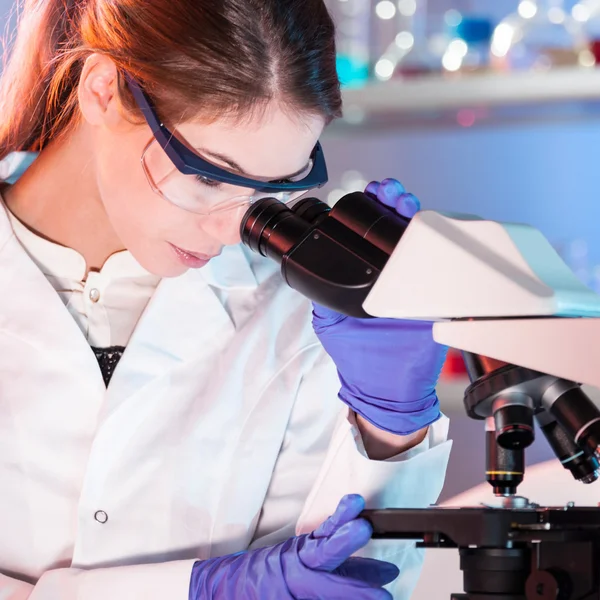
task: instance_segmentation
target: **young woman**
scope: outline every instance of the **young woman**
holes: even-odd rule
[[[430,324],[345,318],[308,301],[284,285],[274,265],[238,245],[240,219],[251,203],[268,194],[286,202],[326,181],[324,159],[318,140],[325,126],[342,112],[335,66],[334,28],[322,0],[26,0],[11,59],[2,76],[0,155],[5,168],[0,221],[0,596],[6,600],[207,599],[372,599],[409,597],[420,567],[420,556],[412,544],[372,541],[369,525],[358,516],[364,507],[427,506],[440,492],[449,451],[446,419],[440,415],[435,389],[445,350],[433,343]],[[411,217],[419,203],[394,180],[370,184],[368,192]],[[35,160],[19,178],[14,152],[35,152]]]

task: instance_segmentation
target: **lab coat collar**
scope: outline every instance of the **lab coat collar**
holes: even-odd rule
[[[135,403],[142,400],[149,386],[163,384],[174,371],[193,363],[195,373],[200,373],[211,355],[216,355],[231,339],[235,332],[234,324],[214,290],[194,270],[175,278],[166,278],[161,281],[138,323],[108,386],[103,415],[104,419],[120,410],[127,400]]]
[[[240,246],[226,247],[222,254],[199,271],[191,270],[179,277],[162,279],[142,316],[106,390],[96,359],[78,326],[47,279],[27,254],[14,235],[5,207],[0,202],[0,290],[5,291],[0,297],[0,331],[5,330],[37,348],[46,356],[50,356],[81,381],[88,390],[90,386],[98,393],[105,393],[104,416],[108,416],[133,395],[137,396],[150,384],[168,375],[170,371],[192,361],[200,364],[204,355],[214,354],[230,340],[235,331],[234,323],[216,290],[223,290],[252,295],[258,283],[244,249]]]
[[[50,283],[31,259],[15,237],[4,205],[0,201],[0,291],[0,330],[25,342],[41,353],[41,360],[55,361],[58,370],[61,363],[69,365],[74,377],[79,378],[85,389],[96,394],[103,394],[105,387],[97,361],[79,327]]]
[[[208,357],[217,354],[232,338],[235,333],[235,315],[230,315],[224,304],[224,298],[217,292],[221,290],[227,293],[239,291],[243,296],[252,296],[258,283],[244,249],[240,246],[225,247],[221,254],[199,270],[190,270],[179,277],[163,279],[145,310],[116,369],[108,389],[106,407],[107,415],[118,408],[126,397],[136,395],[148,385],[187,363],[194,362],[199,377],[200,370],[208,366]]]
[[[240,303],[247,309],[255,304],[254,293],[258,283],[244,249],[240,246],[225,247],[222,254],[211,261],[202,269],[189,271],[179,277],[163,279],[145,310],[115,371],[107,392],[103,417],[107,418],[119,412],[127,398],[133,406],[144,397],[144,391],[151,385],[160,385],[171,372],[193,363],[194,376],[199,378],[205,370],[211,368],[211,357],[218,356],[231,341],[235,334],[238,315],[230,313],[224,304],[230,292],[247,299]]]

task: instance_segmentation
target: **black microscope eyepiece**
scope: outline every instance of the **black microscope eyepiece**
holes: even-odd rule
[[[411,221],[362,192],[355,192],[345,196],[332,207],[314,198],[304,198],[289,207],[274,198],[264,198],[252,205],[243,218],[240,231],[242,243],[257,252],[278,262],[284,279],[288,285],[314,301],[350,316],[368,317],[361,306]]]

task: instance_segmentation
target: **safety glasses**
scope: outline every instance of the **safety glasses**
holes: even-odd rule
[[[328,180],[327,168],[321,145],[317,142],[306,169],[296,177],[283,181],[263,181],[247,177],[224,169],[208,161],[185,145],[179,138],[162,123],[152,102],[140,85],[127,74],[126,81],[136,102],[152,132],[153,138],[143,153],[142,163],[147,179],[153,190],[175,205],[195,213],[206,214],[244,207],[266,196],[274,197],[286,203],[293,201],[311,189],[322,187]]]

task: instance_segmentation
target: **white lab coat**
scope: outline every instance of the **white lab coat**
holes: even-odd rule
[[[239,247],[231,247],[204,269],[162,281],[141,319],[107,390],[92,351],[59,297],[13,236],[5,211],[0,205],[0,575],[0,600],[105,600],[110,599],[187,600],[190,571],[195,561],[280,541],[297,532],[309,532],[333,511],[340,498],[348,492],[364,494],[370,507],[425,506],[435,502],[441,489],[450,448],[445,417],[433,426],[424,443],[397,458],[381,462],[368,460],[347,410],[337,397],[339,384],[334,366],[315,337],[310,322],[310,302],[283,284],[275,265]],[[415,584],[422,558],[412,543],[373,541],[367,554],[397,562],[403,574],[393,588],[396,598],[407,598]]]

